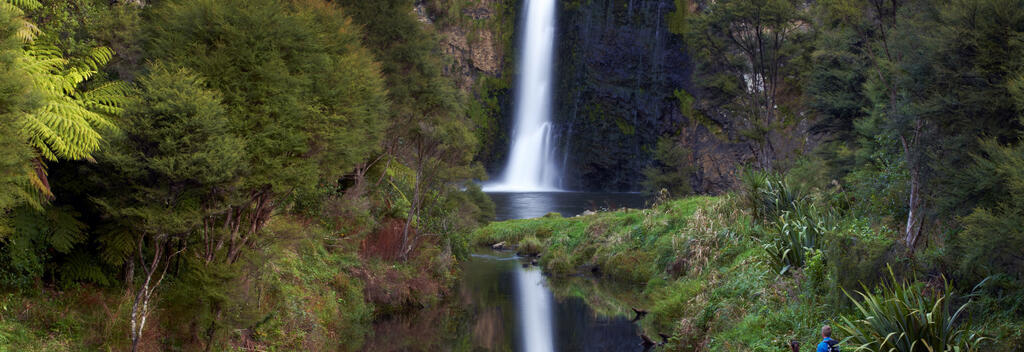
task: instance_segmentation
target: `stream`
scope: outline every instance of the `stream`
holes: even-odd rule
[[[586,276],[553,279],[545,275],[532,259],[517,256],[514,252],[481,249],[461,264],[461,276],[456,295],[440,305],[377,321],[364,342],[364,351],[511,351],[534,352],[563,351],[642,351],[639,327],[631,321],[633,314],[629,306],[641,306],[639,288]],[[534,193],[503,193],[491,194],[497,206],[499,220],[541,216],[553,211],[572,216],[603,205],[639,207],[644,204],[642,195],[623,193],[538,192]]]

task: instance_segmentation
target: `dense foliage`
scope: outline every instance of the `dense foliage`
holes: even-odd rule
[[[494,208],[478,188],[463,183],[482,174],[472,160],[477,143],[463,107],[465,98],[443,74],[433,28],[418,22],[408,1],[368,9],[377,2],[336,3],[318,0],[106,2],[93,0],[0,2],[0,137],[0,283],[5,293],[0,328],[1,349],[34,350],[298,349],[359,348],[369,320],[379,314],[414,308],[441,299],[450,288],[457,258],[465,252],[464,232],[491,217]],[[90,298],[109,308],[103,317],[84,312],[55,321],[46,312],[55,306]],[[22,311],[11,321],[8,308]]]
[[[473,17],[489,11],[468,0],[128,0],[0,0],[0,346],[1,350],[325,350],[360,348],[372,319],[434,304],[448,295],[469,245],[513,244],[556,276],[591,272],[640,287],[651,314],[642,329],[671,334],[667,350],[778,351],[790,337],[810,341],[821,324],[832,323],[846,346],[874,351],[1013,350],[1024,343],[1024,72],[1024,0],[676,0],[670,13],[657,6],[657,21],[684,42],[692,67],[657,67],[685,77],[686,88],[662,92],[694,126],[657,126],[666,136],[644,135],[656,145],[619,147],[655,156],[636,182],[660,198],[652,209],[611,212],[566,219],[555,216],[478,226],[492,219],[495,206],[472,180],[485,177],[480,162],[499,161],[513,66],[508,59],[494,64],[498,77],[460,77],[439,43],[480,40],[480,27],[489,26],[505,55],[510,54],[515,1],[489,1],[494,17]],[[688,130],[700,126],[746,166],[731,172],[736,187],[728,195],[670,200],[697,192],[697,172],[717,161],[697,156]],[[650,133],[604,115],[605,106],[577,106],[589,126],[632,134]],[[579,1],[563,2],[571,12],[586,7]],[[646,96],[639,88],[615,94]]]

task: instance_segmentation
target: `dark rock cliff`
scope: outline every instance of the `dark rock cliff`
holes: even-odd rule
[[[674,10],[673,0],[583,0],[564,2],[559,18],[558,53],[557,70],[559,85],[554,116],[563,143],[565,179],[565,186],[572,189],[625,191],[638,189],[643,176],[640,171],[652,163],[651,151],[659,135],[674,132],[685,122],[673,91],[686,88],[691,66],[684,52],[681,39],[667,30],[666,15]]]

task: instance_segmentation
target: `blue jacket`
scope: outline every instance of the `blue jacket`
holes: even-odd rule
[[[821,342],[817,345],[816,352],[828,352],[829,346],[829,341],[836,341],[827,336],[826,338],[824,338],[822,342]]]

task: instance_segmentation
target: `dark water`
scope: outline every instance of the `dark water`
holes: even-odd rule
[[[631,208],[645,208],[648,199],[645,195],[638,193],[569,192],[534,192],[514,193],[492,192],[488,194],[496,205],[496,219],[499,221],[511,219],[520,219],[540,217],[551,212],[556,212],[565,217],[575,216],[587,210],[615,209],[624,207]]]
[[[589,277],[577,277],[550,279],[542,274],[539,268],[530,264],[531,260],[503,252],[489,251],[476,254],[462,264],[461,279],[456,296],[437,306],[425,308],[408,315],[398,316],[376,322],[364,342],[363,351],[511,351],[534,352],[563,351],[643,351],[639,328],[632,320],[631,306],[646,306],[640,299],[639,289]],[[557,212],[567,217],[577,215],[587,210],[601,210],[645,207],[646,197],[633,193],[544,192],[531,193],[488,193],[497,205],[497,220],[517,219],[539,217],[551,212]]]
[[[605,285],[593,279],[575,278],[551,282],[540,273],[540,269],[532,265],[522,266],[530,261],[501,251],[484,254],[477,254],[463,263],[463,273],[457,299],[437,307],[428,308],[407,316],[394,317],[377,323],[372,333],[365,342],[364,351],[526,351],[531,352],[564,351],[642,351],[639,327],[631,321],[630,298],[638,295],[629,288]]]

